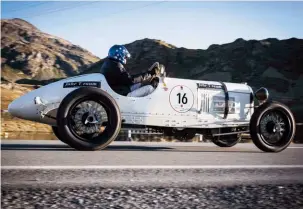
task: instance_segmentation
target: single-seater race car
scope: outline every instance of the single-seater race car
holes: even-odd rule
[[[99,150],[105,148],[116,139],[122,127],[150,128],[161,131],[166,135],[175,136],[176,138],[189,139],[193,138],[196,134],[200,134],[211,139],[217,145],[221,147],[230,147],[236,145],[241,139],[241,134],[249,133],[254,144],[261,150],[265,152],[279,152],[285,149],[293,140],[295,133],[295,122],[293,114],[287,106],[278,102],[269,100],[269,94],[266,88],[261,88],[255,92],[245,83],[233,83],[213,81],[183,79],[167,77],[164,66],[156,62],[152,67],[158,68],[160,73],[149,82],[156,89],[149,95],[141,97],[130,97],[116,93],[108,84],[103,74],[99,73],[87,74],[63,79],[34,90],[16,99],[9,105],[8,110],[12,115],[20,118],[50,125],[58,139],[78,150]]]

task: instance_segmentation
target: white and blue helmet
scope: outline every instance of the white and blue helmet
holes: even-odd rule
[[[109,50],[108,57],[117,61],[121,63],[122,64],[126,64],[126,60],[130,58],[131,56],[127,49],[122,45],[116,45],[112,46]]]

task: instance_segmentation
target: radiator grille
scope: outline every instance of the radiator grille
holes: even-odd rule
[[[210,94],[206,92],[202,92],[201,95],[201,112],[208,113],[210,112]]]

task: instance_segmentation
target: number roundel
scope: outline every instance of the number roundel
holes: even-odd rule
[[[185,86],[179,85],[180,86],[176,86],[171,90],[169,100],[172,107],[175,111],[182,113],[189,111],[192,107],[194,102],[194,97],[193,93],[190,88],[189,88]]]

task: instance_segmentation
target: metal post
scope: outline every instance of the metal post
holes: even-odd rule
[[[128,140],[131,141],[132,141],[131,132],[130,128],[128,131]]]
[[[200,134],[199,141],[202,142],[203,140],[203,136],[204,135]]]

